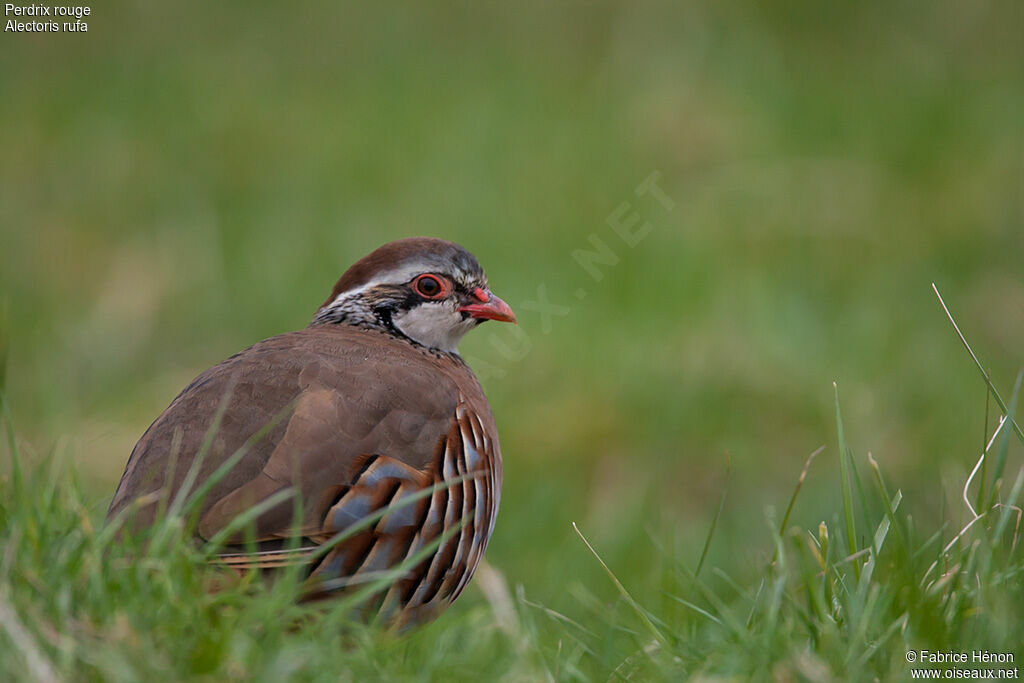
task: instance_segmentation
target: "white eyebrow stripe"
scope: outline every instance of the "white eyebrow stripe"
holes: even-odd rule
[[[346,290],[340,293],[329,303],[323,306],[320,310],[331,308],[345,300],[356,297],[370,289],[383,285],[393,285],[404,284],[423,272],[422,266],[408,267],[386,271],[373,279],[356,288]]]
[[[329,303],[321,307],[320,311],[331,308],[352,297],[356,297],[370,289],[383,285],[397,286],[409,282],[419,275],[428,272],[434,272],[456,282],[460,286],[465,289],[472,290],[478,286],[487,289],[486,279],[479,281],[471,277],[467,278],[468,274],[460,271],[454,274],[448,274],[428,263],[414,263],[401,268],[396,268],[379,274],[373,279],[358,287],[346,290],[340,293]]]

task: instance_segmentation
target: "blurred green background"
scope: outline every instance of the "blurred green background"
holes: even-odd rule
[[[137,2],[94,6],[87,34],[0,34],[0,286],[8,307],[8,395],[24,450],[38,458],[55,451],[83,473],[101,516],[135,440],[194,374],[264,337],[305,326],[345,267],[386,240],[421,234],[457,240],[479,256],[495,290],[520,314],[519,332],[489,324],[465,340],[462,351],[479,371],[497,417],[505,458],[505,493],[488,559],[531,598],[569,611],[573,581],[613,592],[569,526],[575,520],[639,598],[656,598],[661,553],[677,554],[692,567],[722,491],[727,452],[733,469],[710,561],[739,574],[756,571],[768,550],[765,508],[784,508],[807,454],[823,443],[829,447],[812,469],[794,517],[812,524],[833,509],[837,493],[833,381],[838,381],[847,431],[859,462],[869,449],[932,521],[959,516],[958,489],[982,446],[985,389],[929,288],[936,283],[1005,395],[1024,355],[1024,3],[939,2],[729,3],[405,4]],[[596,282],[572,255],[597,238],[619,259]],[[607,221],[626,202],[652,230],[631,248]],[[635,190],[655,171],[674,208]],[[540,315],[538,287],[560,314]]]

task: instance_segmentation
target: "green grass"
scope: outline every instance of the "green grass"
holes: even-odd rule
[[[441,621],[400,641],[366,632],[359,646],[295,657],[375,664],[393,673],[499,677],[567,677],[575,667],[600,680],[655,637],[574,532],[573,521],[669,645],[695,644],[687,669],[702,648],[748,670],[752,665],[719,625],[675,598],[728,622],[689,574],[746,622],[754,604],[772,597],[772,558],[807,611],[811,594],[794,589],[818,564],[806,542],[794,549],[790,528],[816,540],[825,521],[834,580],[818,589],[829,607],[867,573],[866,559],[840,560],[869,546],[898,490],[902,493],[873,574],[898,593],[877,623],[897,621],[907,574],[893,571],[908,546],[919,576],[971,518],[962,489],[1002,410],[949,326],[929,284],[934,281],[1006,400],[1024,349],[1024,201],[1024,66],[1019,47],[1024,18],[1020,0],[766,4],[752,0],[601,0],[585,3],[306,3],[302,6],[239,1],[111,2],[93,8],[88,35],[0,35],[0,337],[8,362],[2,376],[23,468],[22,497],[80,499],[96,528],[134,443],[183,386],[205,368],[265,337],[305,326],[345,266],[387,240],[419,233],[455,239],[478,255],[494,288],[518,313],[520,334],[486,326],[463,342],[494,409],[505,459],[503,503],[486,559],[505,577],[516,626],[475,585]],[[65,642],[140,669],[187,667],[188,631],[175,643],[148,606],[121,595],[125,617],[113,627],[110,607]],[[79,606],[75,583],[4,597],[56,667],[68,667],[38,627]],[[47,556],[29,554],[17,566],[50,572],[81,522],[36,519],[4,489],[7,529],[47,526]],[[1013,439],[1001,464],[997,453],[975,473],[967,498],[978,512],[1007,499],[1022,461]],[[596,282],[571,255],[601,238],[620,259]],[[244,620],[221,646],[246,667],[276,655],[243,643],[259,634]],[[624,202],[654,229],[629,248],[607,222]],[[955,547],[934,572],[1001,556]],[[804,660],[796,637],[775,653],[782,678]],[[911,617],[863,671],[875,673],[916,623]],[[635,190],[655,170],[673,207]],[[547,320],[536,310],[540,288],[568,313]],[[965,545],[992,534],[988,515],[965,534]],[[841,395],[845,451],[839,449],[833,380]],[[198,634],[227,632],[203,626],[216,610],[189,615]],[[281,633],[282,642],[310,642],[342,635]],[[797,612],[785,599],[778,607],[778,636]],[[0,446],[0,474],[14,487],[7,445]],[[880,494],[868,450],[879,464],[889,495]],[[982,611],[961,620],[965,627],[996,616]],[[802,476],[809,452],[826,447]],[[784,532],[777,548],[769,519]],[[999,465],[1007,482],[992,489]]]
[[[217,542],[199,548],[187,541],[189,512],[204,490],[174,502],[161,524],[137,537],[118,534],[125,515],[104,525],[100,508],[88,501],[75,471],[48,460],[25,470],[4,400],[11,474],[0,482],[0,634],[0,675],[10,680],[378,680],[673,680],[708,677],[790,680],[898,680],[911,675],[906,652],[979,650],[1023,656],[1024,552],[1020,530],[1024,467],[1011,480],[1004,478],[1008,449],[1020,430],[1010,418],[993,434],[983,460],[996,459],[989,480],[973,472],[962,488],[965,503],[973,484],[979,497],[966,525],[924,526],[905,513],[904,495],[929,495],[914,488],[892,490],[871,453],[858,465],[845,439],[838,392],[835,403],[842,505],[815,529],[787,525],[815,454],[808,459],[780,523],[771,508],[763,521],[751,519],[748,537],[760,540],[737,552],[761,557],[759,579],[741,584],[720,566],[699,577],[725,502],[724,495],[698,560],[675,556],[657,534],[642,541],[656,547],[662,599],[657,606],[645,606],[634,598],[574,522],[573,531],[616,589],[616,599],[601,599],[595,586],[563,577],[577,607],[573,618],[535,601],[519,586],[514,599],[502,574],[487,564],[475,582],[486,599],[450,611],[432,624],[400,635],[380,624],[366,624],[355,614],[360,597],[387,584],[387,578],[348,600],[300,605],[301,571],[289,571],[267,582],[255,570],[238,579],[210,564]],[[1006,415],[1015,415],[1024,370],[1013,388]],[[259,511],[255,509],[231,527],[240,528]],[[987,669],[992,665],[974,664],[957,669]]]

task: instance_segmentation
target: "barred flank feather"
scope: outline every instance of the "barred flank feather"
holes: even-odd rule
[[[417,613],[442,608],[455,600],[470,580],[485,550],[497,514],[501,471],[479,418],[460,401],[450,429],[428,471],[420,471],[391,457],[373,454],[354,460],[350,485],[343,486],[323,516],[320,530],[302,539],[308,544],[292,549],[227,553],[216,556],[215,563],[237,570],[278,569],[299,564],[309,566],[308,598],[317,599],[380,579],[389,569],[409,562],[448,531],[452,536],[394,581],[382,602],[388,606],[389,616],[402,623],[414,620]],[[320,558],[315,557],[320,542],[324,543],[375,513],[380,517],[374,524],[349,536]],[[402,501],[419,492],[421,499]],[[421,496],[431,488],[435,490],[428,496]]]

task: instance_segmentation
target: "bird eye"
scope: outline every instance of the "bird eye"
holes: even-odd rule
[[[422,296],[429,299],[436,299],[441,297],[447,292],[443,282],[437,277],[433,275],[425,274],[415,279],[414,286],[415,291]]]

